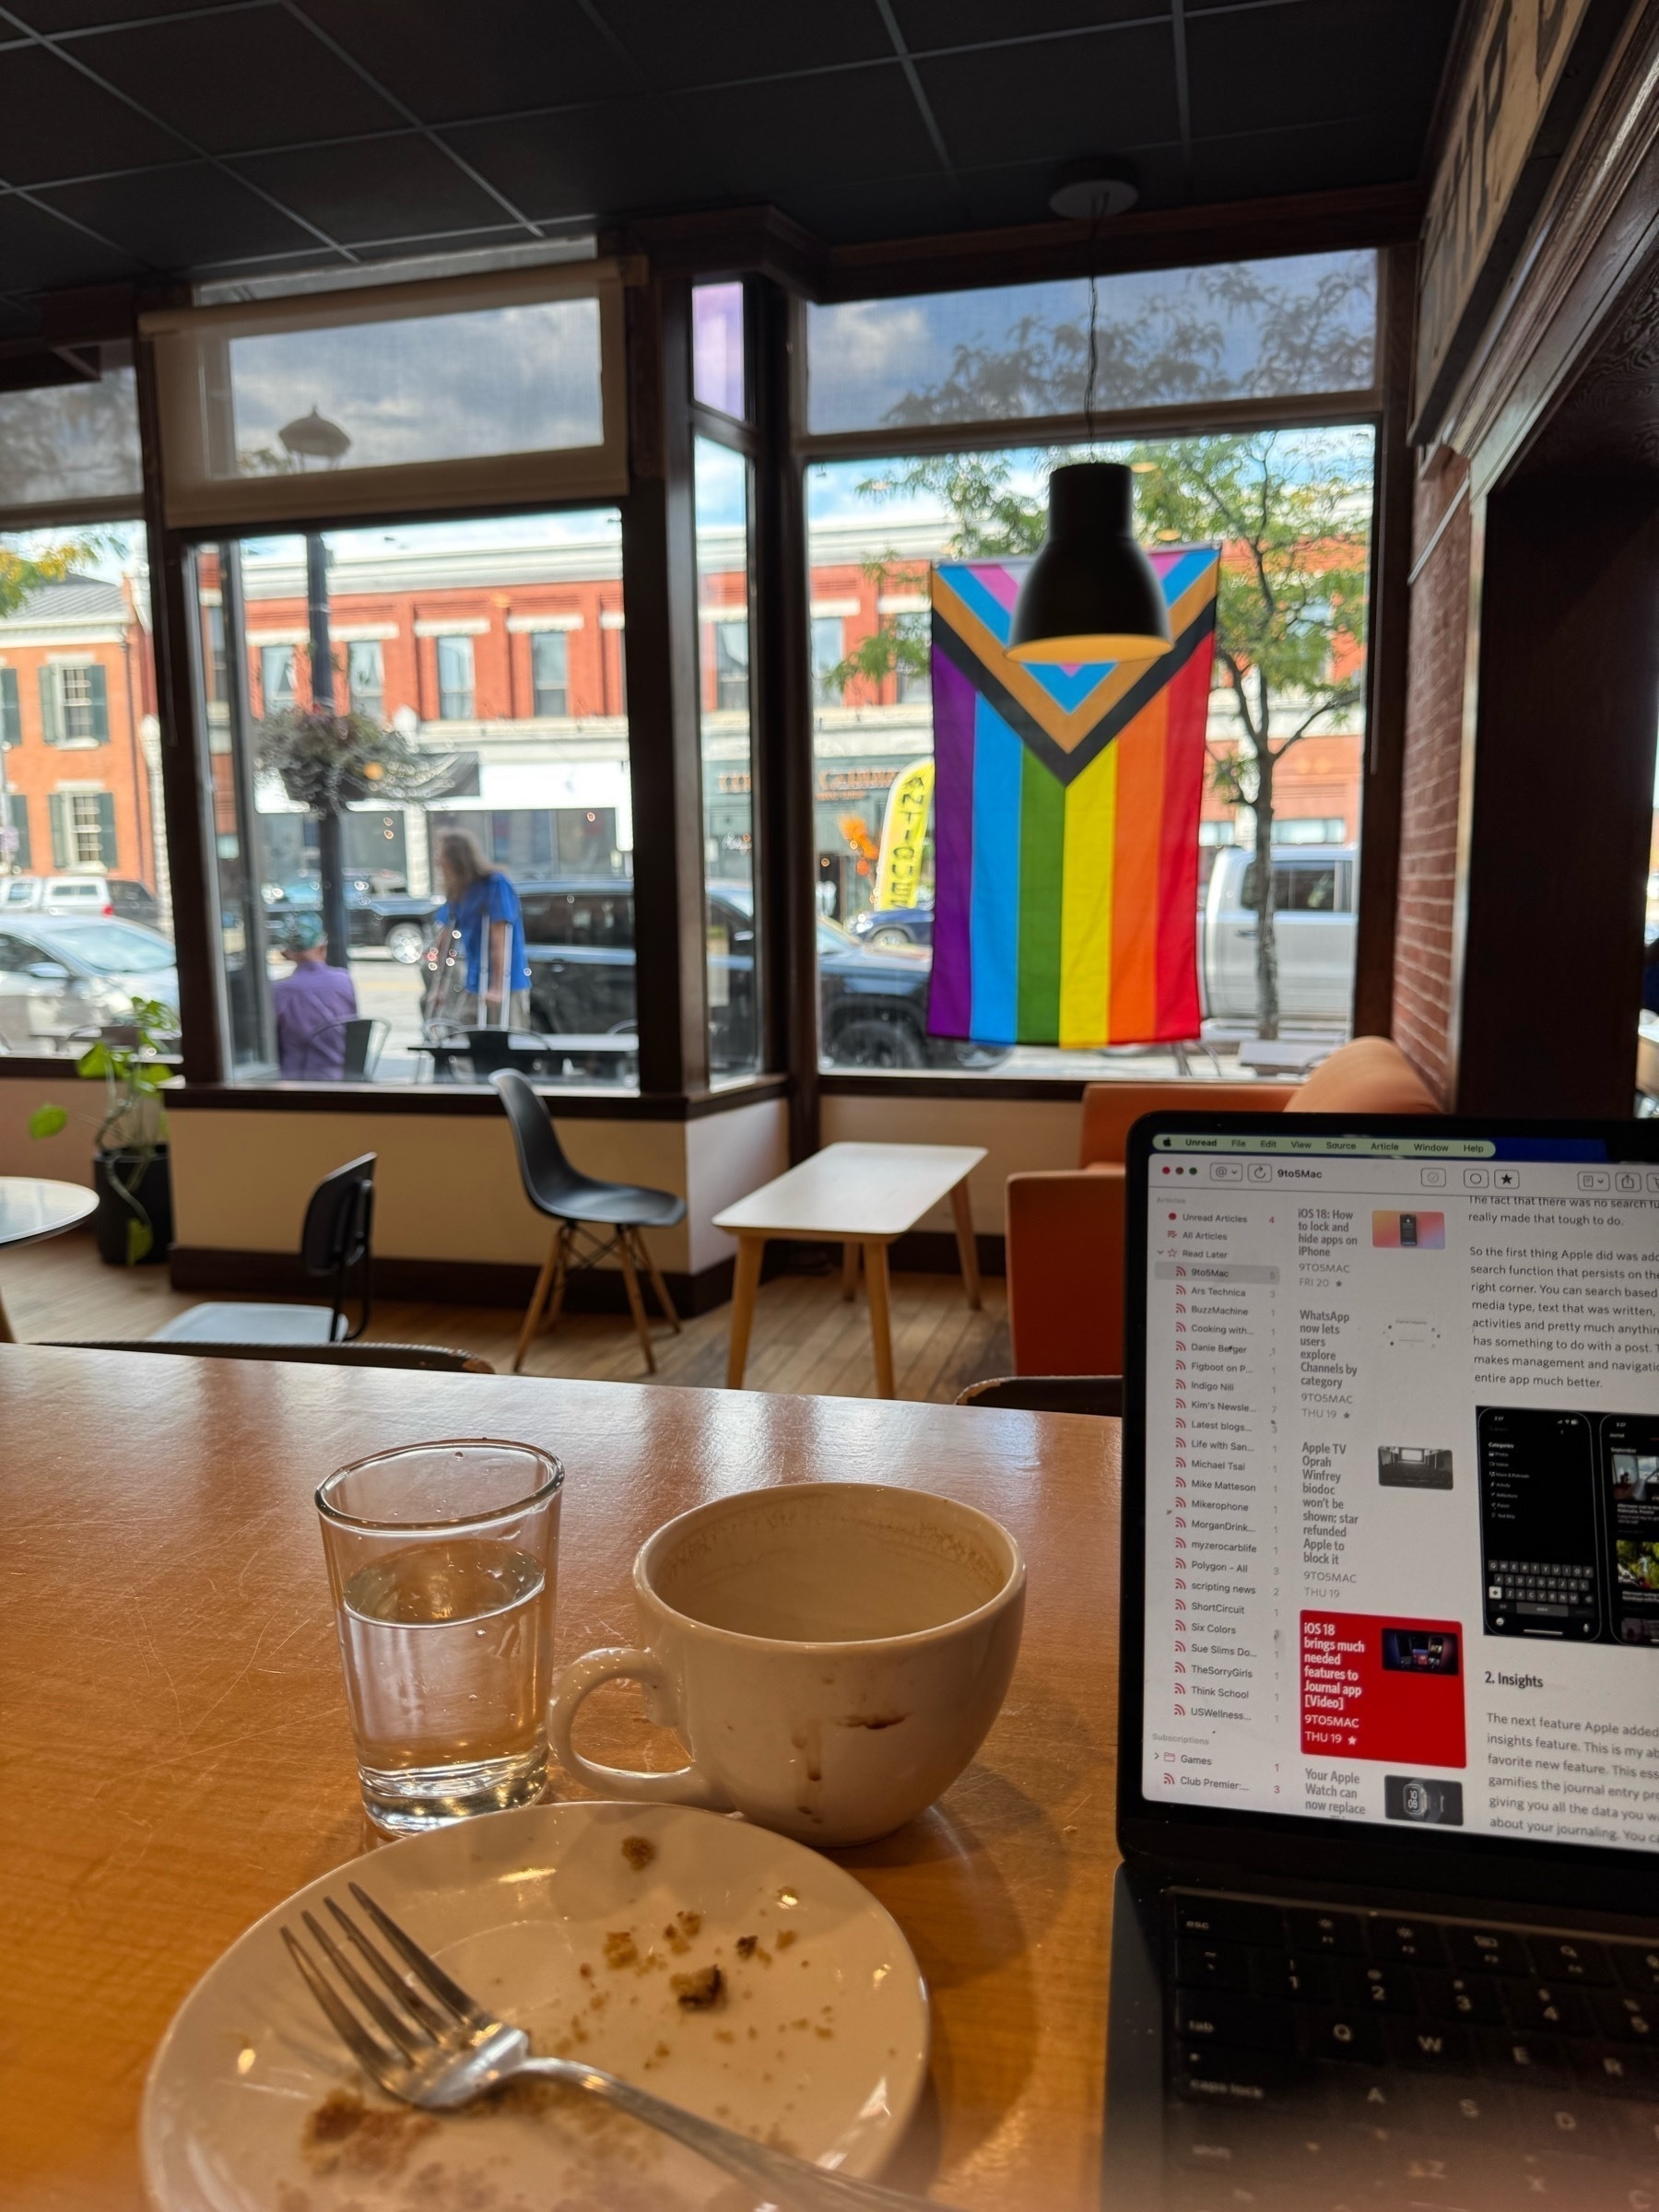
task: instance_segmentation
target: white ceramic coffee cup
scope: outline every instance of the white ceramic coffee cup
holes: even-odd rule
[[[548,1723],[550,1746],[567,1772],[608,1795],[739,1811],[759,1824],[815,1844],[847,1845],[886,1834],[932,1804],[970,1761],[1001,1707],[1019,1649],[1026,1573],[1016,1540],[989,1515],[937,1495],[875,1484],[793,1484],[733,1496],[690,1511],[657,1529],[637,1554],[633,1576],[641,1646],[594,1651],[569,1666],[555,1688]],[[571,1730],[582,1701],[600,1684],[619,1677],[641,1681],[652,1719],[678,1732],[691,1763],[672,1772],[648,1773],[597,1765],[573,1749]]]

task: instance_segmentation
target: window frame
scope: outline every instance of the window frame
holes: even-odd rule
[[[569,632],[562,629],[545,629],[532,631],[529,638],[532,712],[535,718],[558,719],[568,718],[570,712]],[[559,677],[557,683],[546,681],[537,666],[545,649],[553,643],[558,645]],[[544,696],[556,693],[560,703],[556,706],[544,704]]]
[[[1404,699],[1380,650],[1385,569],[1404,572],[1400,548],[1409,559],[1410,506],[1387,489],[1405,441],[1414,296],[1408,280],[1412,251],[1368,241],[1379,257],[1374,382],[1363,390],[1054,416],[815,433],[806,429],[806,302],[797,295],[792,305],[790,391],[795,431],[790,442],[800,522],[796,549],[804,596],[809,596],[811,577],[805,488],[806,472],[817,463],[1046,446],[1072,447],[1258,429],[1294,431],[1366,428],[1374,434],[1359,858],[1353,864],[1353,905],[1358,911],[1354,1004],[1355,1030],[1391,987]],[[1091,1078],[901,1070],[864,1072],[818,1066],[814,1089],[824,1096],[1053,1100],[1080,1099]],[[841,289],[820,295],[846,301],[978,288],[965,270],[930,277],[918,268],[903,282],[880,290]],[[1367,826],[1373,791],[1380,793],[1379,853],[1373,874],[1365,865]],[[809,811],[813,798],[811,712],[806,718],[809,762],[803,804]],[[811,1016],[815,1054],[818,1052],[816,937]],[[1227,254],[1208,252],[1187,258],[1223,261]]]
[[[477,720],[477,677],[476,656],[472,635],[459,632],[439,633],[433,637],[435,693],[438,712],[434,719],[443,723],[463,723]],[[458,649],[464,650],[466,674],[465,688],[444,682],[445,648],[453,655]],[[465,712],[451,712],[451,702],[464,698],[465,701]]]
[[[632,266],[606,258],[453,277],[308,293],[227,305],[155,310],[140,314],[141,417],[159,448],[159,519],[166,527],[206,538],[243,537],[279,525],[323,528],[391,516],[415,521],[510,505],[523,512],[546,512],[557,505],[611,504],[628,489],[629,468],[623,290]],[[288,335],[584,299],[597,302],[601,440],[586,446],[245,477],[214,476],[207,456],[212,432],[204,414],[204,394],[213,384],[204,364],[217,347],[236,337]]]

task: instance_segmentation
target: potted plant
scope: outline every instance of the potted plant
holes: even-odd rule
[[[111,1030],[84,1053],[76,1065],[77,1076],[106,1084],[105,1112],[94,1143],[94,1187],[100,1202],[94,1228],[100,1253],[106,1264],[133,1265],[163,1260],[171,1243],[172,1218],[165,1112],[159,1093],[175,1071],[159,1054],[160,1041],[176,1036],[178,1016],[159,1001],[135,997],[129,1020]],[[65,1109],[49,1102],[38,1108],[29,1122],[31,1137],[41,1139],[58,1135],[69,1121]]]

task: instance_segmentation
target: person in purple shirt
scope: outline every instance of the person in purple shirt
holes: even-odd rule
[[[286,1079],[337,1080],[343,1078],[346,1043],[345,1023],[357,1016],[357,999],[348,971],[326,965],[327,941],[319,917],[302,913],[288,925],[287,951],[294,964],[292,972],[272,983],[271,993],[276,1020],[280,1077]]]

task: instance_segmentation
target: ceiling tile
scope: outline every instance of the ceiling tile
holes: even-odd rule
[[[1060,160],[1091,152],[1133,152],[1135,147],[1166,141],[1177,135],[1172,43],[1166,29],[1155,26],[1100,31],[1091,37],[920,61],[917,69],[953,159],[959,165],[981,163],[993,152],[1004,159]]]
[[[0,196],[0,291],[8,292],[112,281],[142,273],[131,257],[112,245],[104,245],[51,214],[12,195]]]
[[[239,158],[233,165],[241,175],[345,244],[500,225],[502,206],[426,139],[410,135],[295,151]]]
[[[107,78],[208,151],[220,153],[301,143],[400,126],[406,119],[296,19],[284,12],[253,11],[153,24],[112,33],[87,44],[83,55]]]
[[[1354,114],[1394,114],[1403,139],[1418,148],[1434,99],[1450,29],[1452,0],[1297,0],[1264,12],[1197,14],[1186,22],[1194,136],[1312,123]],[[1415,151],[1400,173],[1415,171]]]
[[[874,0],[838,0],[834,6],[803,5],[794,0],[726,0],[717,8],[688,6],[684,0],[597,0],[605,19],[620,37],[650,84],[668,88],[738,81],[891,57],[893,49]]]
[[[56,208],[99,230],[135,255],[161,270],[184,271],[206,264],[298,250],[324,251],[312,233],[213,166],[200,162],[54,189],[41,196]]]
[[[648,207],[716,198],[725,190],[719,171],[676,117],[665,117],[660,102],[640,100],[549,115],[449,128],[441,135],[532,220],[549,220],[592,214],[608,218]]]
[[[52,34],[221,6],[224,0],[6,0],[8,10],[34,29]]]
[[[829,184],[792,188],[779,196],[782,211],[830,244],[856,243],[898,236],[924,236],[961,226],[963,202],[947,179],[936,170],[929,173],[848,186]]]
[[[675,96],[673,106],[700,145],[718,161],[730,191],[747,199],[794,186],[851,184],[897,173],[923,172],[937,164],[925,127],[900,65],[896,62],[843,75],[782,79],[767,85],[693,91]]]
[[[1198,203],[1240,200],[1402,181],[1413,174],[1409,131],[1404,151],[1401,133],[1390,117],[1344,119],[1306,130],[1271,130],[1233,138],[1197,142],[1193,150],[1193,196]]]
[[[1004,0],[893,0],[895,18],[912,53],[991,41],[1011,41],[1048,33],[1094,29],[1113,23],[1170,17],[1171,0],[1021,0],[1017,12]]]
[[[300,0],[300,10],[342,44],[390,91],[425,122],[439,122],[610,98],[638,89],[634,71],[573,0],[469,0],[462,11],[450,0]]]
[[[173,134],[156,126],[43,46],[9,50],[0,60],[0,177],[9,183],[32,183],[55,178],[177,160],[184,149]]]

